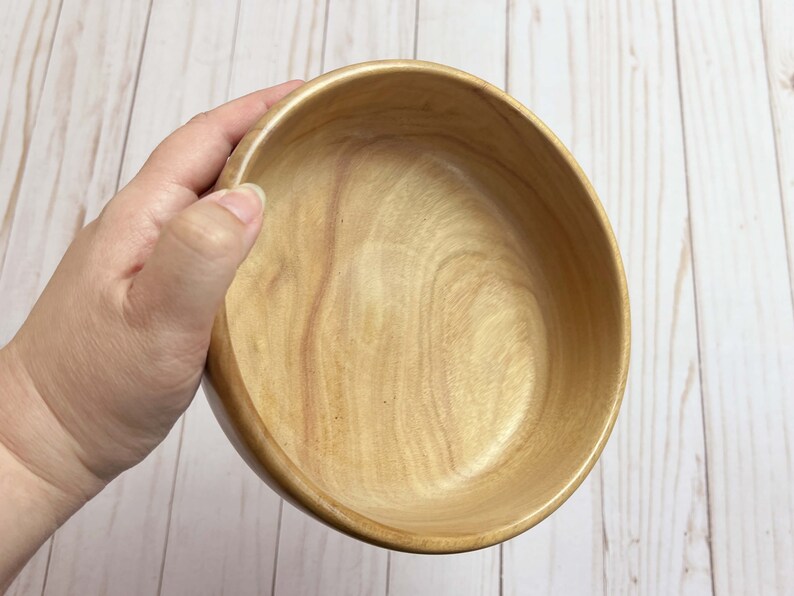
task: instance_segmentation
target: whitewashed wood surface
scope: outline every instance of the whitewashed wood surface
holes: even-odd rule
[[[633,315],[632,367],[620,419],[599,464],[575,495],[544,523],[502,546],[462,555],[431,557],[388,552],[337,534],[286,505],[248,470],[220,432],[201,394],[157,451],[114,483],[66,524],[37,554],[8,592],[15,595],[256,594],[400,595],[531,594],[794,594],[794,4],[789,0],[405,0],[128,0],[0,0],[0,342],[12,338],[74,234],[132,176],[157,142],[195,113],[255,89],[369,59],[417,57],[463,68],[507,90],[540,116],[575,154],[597,189],[613,223],[626,264]]]

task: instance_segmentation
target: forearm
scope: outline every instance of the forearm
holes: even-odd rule
[[[88,475],[75,470],[74,461],[64,447],[67,437],[34,389],[26,382],[24,372],[6,347],[0,350],[0,594],[4,591],[24,565],[49,536],[95,493],[101,489],[100,483]]]

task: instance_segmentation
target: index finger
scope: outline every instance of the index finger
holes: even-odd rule
[[[134,183],[143,185],[151,190],[169,189],[174,195],[172,208],[177,212],[192,202],[215,182],[233,149],[248,130],[271,106],[304,82],[296,80],[246,95],[196,116],[169,136],[158,145],[134,179]]]

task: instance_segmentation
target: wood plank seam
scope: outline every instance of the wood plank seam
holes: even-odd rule
[[[387,554],[386,574],[385,583],[385,596],[389,596],[390,590],[390,583],[391,561],[391,554],[390,550]]]
[[[162,593],[162,588],[171,526],[171,522],[173,514],[173,508],[181,454],[184,440],[185,419],[183,414],[179,421],[179,439],[177,444],[176,459],[171,487],[165,526],[165,536],[162,551],[158,582],[158,588],[157,592],[158,596]]]
[[[416,0],[415,3],[414,31],[413,48],[413,59],[417,59],[418,53],[418,37],[419,25],[420,3],[421,0]]]
[[[46,590],[47,582],[49,575],[49,569],[52,556],[54,543],[57,530],[50,538],[48,541],[49,545],[47,558],[41,592],[41,596],[44,596]]]
[[[278,566],[278,559],[280,539],[281,530],[283,515],[283,509],[284,503],[282,498],[279,504],[276,538],[276,544],[274,556],[273,574],[271,580],[271,596],[275,595],[276,578]]]
[[[715,591],[714,566],[712,542],[713,531],[711,509],[708,442],[706,436],[707,428],[705,406],[705,396],[702,365],[699,308],[696,278],[695,250],[691,222],[691,198],[689,172],[686,143],[686,126],[683,103],[683,98],[679,44],[679,33],[677,9],[677,0],[671,0],[675,49],[675,58],[679,109],[682,132],[681,138],[685,180],[687,211],[687,225],[688,239],[690,246],[690,265],[692,269],[695,328],[695,333],[697,340],[697,350],[699,378],[699,387],[701,411],[701,419],[703,427],[702,437],[704,453],[705,491],[708,528],[709,564],[712,595]]]
[[[232,51],[230,55],[227,82],[226,100],[229,101],[234,98],[231,97],[234,68],[235,54],[238,40],[240,19],[242,0],[238,0],[235,9],[235,17],[232,38]]]
[[[604,485],[604,465],[598,465],[599,481],[599,489],[601,514],[602,548],[602,594],[606,595],[609,594],[608,587],[607,561],[608,541],[607,525],[605,512]]]
[[[325,66],[327,46],[328,32],[328,28],[329,18],[328,18],[330,7],[330,0],[325,0],[325,11],[323,31],[321,56],[320,65],[320,72],[321,74],[325,72]]]
[[[794,274],[792,274],[792,256],[790,248],[791,244],[790,230],[788,228],[788,220],[783,187],[780,144],[777,132],[779,124],[773,105],[773,95],[770,69],[771,65],[769,60],[764,23],[764,11],[763,0],[758,0],[761,37],[767,86],[767,90],[770,118],[773,123],[773,143],[775,155],[778,189],[780,201],[784,240],[786,245],[787,263],[792,308],[794,308]],[[794,74],[791,83],[794,88]]]
[[[132,112],[134,108],[143,60],[143,58],[147,42],[152,7],[154,0],[150,0],[144,25],[144,32],[136,70],[136,74],[133,86],[133,95],[124,135],[122,151],[115,186],[117,193],[121,182],[121,177],[126,154],[132,118]],[[84,220],[83,225],[89,223]]]

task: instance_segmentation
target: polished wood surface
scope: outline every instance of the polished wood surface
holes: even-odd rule
[[[419,552],[450,552],[482,547],[509,538],[543,519],[569,495],[593,465],[614,422],[625,383],[629,348],[628,301],[620,258],[604,212],[571,156],[535,117],[496,88],[460,71],[420,61],[389,61],[348,67],[312,81],[276,106],[251,130],[231,157],[218,184],[222,187],[254,180],[267,192],[267,228],[238,272],[213,333],[208,364],[210,376],[244,442],[295,501],[329,523],[377,544]]]
[[[794,420],[786,397],[792,394],[794,329],[786,304],[791,304],[793,95],[794,52],[790,1],[762,0],[758,3],[601,0],[584,5],[576,0],[369,0],[243,0],[213,3],[54,0],[30,3],[0,3],[0,100],[8,117],[0,121],[0,208],[3,212],[0,339],[13,335],[81,221],[92,216],[116,185],[126,183],[158,141],[187,119],[223,100],[291,78],[311,79],[321,72],[363,60],[418,57],[457,66],[507,90],[546,122],[574,154],[604,202],[624,257],[632,305],[632,364],[620,416],[601,458],[580,488],[548,520],[502,545],[463,554],[432,557],[387,551],[344,536],[286,504],[249,470],[220,429],[201,392],[167,440],[144,463],[125,474],[65,525],[31,562],[9,592],[15,596],[125,593],[409,596],[676,593],[791,593],[793,551],[784,529],[792,527],[794,472],[790,465]]]

